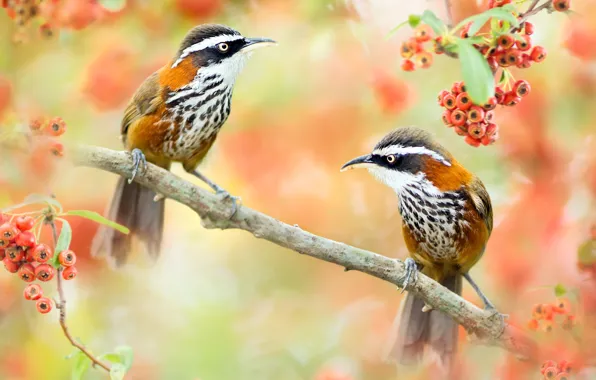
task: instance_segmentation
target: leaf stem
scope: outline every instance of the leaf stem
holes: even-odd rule
[[[66,300],[64,294],[62,282],[62,268],[59,268],[57,275],[57,288],[59,296],[59,303],[57,307],[59,310],[59,322],[65,336],[71,344],[73,346],[78,349],[92,361],[94,366],[96,365],[102,368],[108,372],[110,372],[110,366],[106,364],[97,358],[83,345],[75,340],[70,333],[66,321]],[[46,222],[51,225],[54,248],[56,247],[58,240],[57,231],[54,219],[46,217]]]

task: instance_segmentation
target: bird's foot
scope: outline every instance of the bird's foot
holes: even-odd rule
[[[417,280],[418,274],[418,268],[416,262],[411,258],[407,258],[404,262],[406,269],[406,273],[404,277],[404,280],[401,293],[403,293],[406,289],[410,283],[414,284]]]
[[[231,219],[236,213],[238,209],[238,206],[241,201],[241,198],[236,196],[231,195],[229,192],[222,188],[217,185],[213,184],[218,188],[216,189],[215,190],[217,195],[219,195],[223,201],[227,200],[231,202],[232,206],[232,212],[230,216]]]
[[[145,156],[141,150],[137,148],[134,148],[131,153],[133,162],[133,166],[132,175],[130,179],[128,181],[129,185],[133,181],[139,171],[139,168],[142,164],[142,170],[145,171],[147,170],[147,162]]]
[[[490,318],[497,318],[503,325],[505,322],[505,320],[509,318],[509,315],[500,313],[496,308],[496,307],[489,302],[488,305],[486,303],[484,310],[490,313]]]

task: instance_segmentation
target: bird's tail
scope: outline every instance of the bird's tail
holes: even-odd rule
[[[458,344],[458,325],[451,317],[438,310],[423,311],[424,301],[408,293],[400,308],[396,321],[397,327],[397,337],[389,353],[389,359],[403,365],[412,365],[418,363],[422,358],[426,347],[428,347],[428,353],[440,359],[438,363],[447,373],[451,372]],[[462,280],[461,275],[455,275],[446,278],[439,283],[460,296],[462,291]]]
[[[132,247],[132,242],[135,237],[144,244],[149,255],[154,259],[159,256],[162,236],[164,217],[164,200],[154,201],[155,192],[135,182],[128,184],[126,178],[120,177],[107,214],[108,218],[130,229],[130,234],[124,234],[109,227],[101,225],[94,239],[91,248],[91,256],[107,256],[116,267],[123,265],[126,261]]]

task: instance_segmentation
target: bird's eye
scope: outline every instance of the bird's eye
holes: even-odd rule
[[[388,155],[386,158],[387,162],[391,164],[395,163],[396,159],[397,158],[393,155]]]
[[[229,47],[230,46],[226,43],[219,43],[217,46],[217,47],[221,52],[225,52],[228,51]]]

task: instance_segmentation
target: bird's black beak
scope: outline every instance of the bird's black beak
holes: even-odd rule
[[[341,167],[340,171],[344,171],[353,169],[358,168],[368,168],[373,166],[374,164],[373,160],[371,155],[365,155],[356,158],[348,162]]]
[[[244,46],[239,50],[244,53],[245,53],[264,47],[273,46],[277,45],[277,42],[271,39],[265,38],[246,38],[244,39],[245,43]]]

